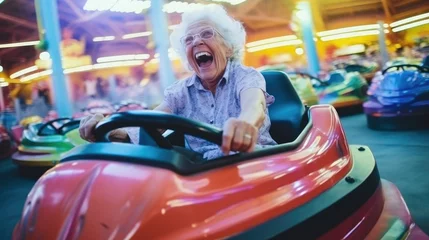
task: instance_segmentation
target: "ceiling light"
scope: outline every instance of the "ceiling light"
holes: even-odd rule
[[[391,23],[390,26],[391,27],[395,27],[404,24],[429,17],[429,13],[424,13],[419,15],[407,18],[397,21]]]
[[[26,42],[21,42],[5,44],[0,44],[0,48],[10,48],[15,47],[30,46],[34,46],[38,44],[39,44],[40,41],[30,41]]]
[[[106,36],[102,37],[94,37],[93,40],[94,42],[107,41],[111,41],[115,39],[115,36]]]
[[[397,27],[393,28],[392,29],[393,32],[397,32],[408,29],[419,26],[427,24],[429,24],[429,19],[425,19],[427,20],[423,20],[407,24]]]
[[[151,1],[145,0],[87,0],[83,8],[84,10],[89,11],[108,11],[126,13],[133,13],[140,14],[145,10],[151,8]],[[199,3],[191,3],[180,1],[173,1],[167,3],[163,5],[163,11],[169,13],[178,12],[176,13],[181,13],[206,5]],[[211,0],[211,2],[221,2],[228,3],[232,5],[237,5],[242,3],[247,0]]]
[[[150,58],[150,55],[148,54],[136,54],[134,55],[121,55],[113,56],[101,57],[97,59],[97,62],[100,63],[117,61],[134,60],[144,60]]]
[[[297,38],[297,36],[293,35],[288,35],[286,36],[276,37],[260,40],[252,42],[247,43],[246,46],[247,47],[253,47],[266,44],[280,42],[291,40],[296,40]]]
[[[254,47],[248,48],[247,51],[250,52],[254,52],[268,49],[285,46],[293,45],[297,45],[302,44],[302,40],[297,39],[295,40],[285,41],[273,43],[262,45]]]
[[[318,32],[316,35],[320,37],[344,33],[348,33],[366,30],[370,30],[374,29],[375,30],[379,29],[379,25],[377,24],[371,24],[369,25],[363,25],[351,27],[336,29],[326,31]]]
[[[17,78],[28,73],[38,70],[38,67],[36,66],[31,66],[33,67],[26,68],[16,72],[10,75],[10,78],[13,79]]]
[[[327,41],[339,39],[355,37],[365,36],[374,35],[378,35],[380,31],[376,30],[368,30],[370,31],[366,31],[352,32],[346,33],[334,35],[322,37],[321,38],[322,41]]]
[[[39,58],[42,60],[49,60],[50,59],[50,55],[49,52],[43,51],[45,52],[41,52],[39,55]]]
[[[72,68],[67,69],[63,70],[64,74],[68,74],[72,73],[88,71],[96,69],[101,69],[117,67],[134,66],[136,66],[144,64],[144,60],[135,60],[131,61],[119,61],[115,62],[99,63],[93,65],[89,65]],[[21,78],[20,80],[21,82],[25,82],[36,79],[42,77],[48,76],[53,73],[51,69],[50,69],[48,70],[47,70],[31,74]]]
[[[38,78],[50,75],[51,73],[52,75],[52,70],[50,69],[48,70],[47,70],[35,73],[21,78],[20,79],[21,82],[25,82]]]
[[[149,36],[153,33],[149,31],[147,32],[142,32],[127,34],[122,37],[124,39],[130,39],[134,38],[143,37]]]

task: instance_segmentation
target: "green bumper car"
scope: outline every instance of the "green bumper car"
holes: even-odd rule
[[[317,93],[319,97],[319,104],[328,104],[332,105],[336,108],[348,107],[360,105],[365,101],[367,97],[366,93],[368,88],[368,84],[363,76],[357,72],[347,72],[344,70],[335,70],[330,73],[329,79],[322,84],[318,84],[314,85]]]
[[[20,145],[18,147],[18,151],[12,155],[12,159],[18,166],[25,167],[51,167],[57,164],[62,154],[68,151],[76,146],[88,143],[80,137],[78,129],[81,120],[66,118],[59,118],[45,123],[34,123],[29,125],[28,129],[24,130]]]
[[[315,89],[314,90],[313,83],[314,81],[318,81],[322,83],[321,81],[314,77],[306,73],[296,72],[288,72],[287,74],[289,77],[293,86],[298,94],[301,100],[305,105],[310,106],[315,105],[319,103],[319,99]]]

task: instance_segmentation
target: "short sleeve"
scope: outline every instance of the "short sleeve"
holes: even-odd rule
[[[179,110],[179,109],[183,108],[184,102],[185,101],[184,94],[185,96],[184,90],[186,87],[184,80],[180,80],[171,85],[164,90],[164,102],[171,111],[174,114],[178,114]]]
[[[164,91],[164,101],[167,106],[172,112],[172,113],[176,113],[175,108],[176,110],[175,103],[175,96],[174,85],[167,87]]]
[[[262,74],[256,70],[252,68],[247,68],[238,76],[237,87],[237,98],[239,99],[242,91],[252,88],[258,88],[262,90],[265,96],[267,106],[272,104],[273,102],[274,104],[274,96],[270,95],[266,90],[266,82]]]

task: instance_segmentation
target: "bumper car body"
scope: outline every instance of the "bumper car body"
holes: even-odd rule
[[[368,91],[369,100],[363,104],[364,110],[367,117],[369,127],[374,129],[389,130],[410,129],[424,127],[429,119],[429,68],[411,64],[403,64],[401,65],[396,65],[386,68],[371,85]]]
[[[328,82],[326,80],[326,85],[322,85],[316,86],[316,91],[319,97],[319,104],[328,104],[332,105],[336,108],[340,108],[345,107],[354,106],[362,104],[366,98],[366,93],[368,85],[363,77],[357,72],[353,72],[347,73],[341,70],[338,70],[331,72]]]
[[[76,146],[87,143],[79,136],[78,128],[80,121],[67,118],[60,118],[44,123],[32,124],[24,131],[21,143],[18,147],[18,151],[12,155],[13,161],[20,166],[35,167],[50,167],[56,165],[61,158],[61,155]]]
[[[13,239],[194,239],[266,239],[270,238],[293,239],[363,239],[371,237],[380,238],[387,235],[398,237],[393,239],[412,239],[417,230],[399,193],[393,185],[380,179],[375,161],[370,150],[365,146],[348,145],[341,123],[334,108],[328,105],[313,106],[309,109],[304,107],[285,74],[277,72],[266,72],[267,88],[279,101],[270,106],[273,123],[272,134],[279,145],[249,153],[236,154],[208,161],[202,159],[200,154],[185,149],[169,140],[171,135],[161,136],[159,132],[149,130],[161,128],[196,136],[218,144],[222,141],[222,131],[210,125],[173,115],[150,111],[115,113],[98,125],[96,131],[97,143],[77,147],[64,156],[61,163],[52,168],[41,177],[28,195],[21,218],[13,231]],[[125,126],[142,127],[143,145],[136,145],[121,143],[106,143],[109,130]],[[392,218],[396,221],[394,231],[389,223]],[[421,233],[420,239],[429,239]]]
[[[359,72],[365,79],[368,83],[372,80],[375,74],[379,68],[378,64],[374,62],[369,62],[365,65],[357,64],[349,64],[344,67],[344,69],[348,72]]]
[[[301,100],[305,105],[310,106],[318,104],[319,100],[315,90],[313,87],[312,80],[316,78],[304,73],[292,72],[287,72],[288,75],[294,88],[298,94]]]

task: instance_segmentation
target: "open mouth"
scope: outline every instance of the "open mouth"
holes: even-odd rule
[[[202,51],[204,52],[199,52],[195,54],[195,58],[198,65],[198,66],[203,68],[208,67],[212,64],[213,60],[213,58],[212,54],[206,51]]]

